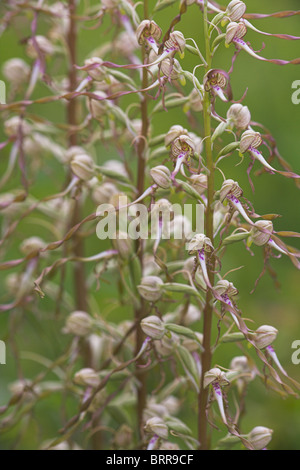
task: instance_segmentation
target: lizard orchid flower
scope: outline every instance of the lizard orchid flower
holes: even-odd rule
[[[214,287],[214,293],[215,293],[219,296],[220,296],[223,302],[231,307],[230,312],[234,321],[239,329],[240,326],[239,323],[237,316],[231,311],[236,309],[232,298],[238,295],[238,291],[232,283],[224,279],[225,280],[220,280]]]
[[[223,398],[223,394],[222,389],[225,386],[229,385],[229,381],[226,377],[225,373],[218,368],[214,368],[205,373],[204,380],[204,389],[212,385],[213,393],[214,397],[217,402],[222,420],[224,424],[228,425]]]
[[[253,225],[253,223],[247,214],[240,200],[243,194],[243,192],[238,183],[231,179],[229,179],[224,181],[220,191],[220,199],[223,204],[229,201],[230,206],[238,211],[247,222],[251,225]]]
[[[205,75],[203,83],[206,92],[210,92],[214,96],[218,96],[223,102],[231,101],[232,97],[232,92],[228,73],[223,70],[217,69],[212,69]]]
[[[207,270],[207,257],[209,257],[214,250],[211,240],[203,234],[197,234],[188,242],[188,253],[191,255],[196,255],[199,261],[202,271],[204,280],[206,284],[209,288],[212,288],[209,278]]]
[[[181,168],[184,163],[188,162],[189,157],[193,156],[195,151],[195,145],[193,140],[190,136],[186,135],[181,135],[174,140],[171,145],[171,156],[175,162],[175,167],[172,173],[171,177],[174,182],[176,174],[177,175]]]

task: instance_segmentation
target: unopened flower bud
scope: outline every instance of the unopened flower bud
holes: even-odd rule
[[[220,386],[224,385],[228,385],[229,381],[226,377],[225,373],[218,368],[213,368],[206,372],[204,378],[204,388],[206,388],[211,384],[215,382],[217,382]]]
[[[194,88],[190,94],[189,97],[189,104],[191,109],[196,112],[201,112],[203,109],[203,98],[198,90]]]
[[[97,57],[93,57],[86,60],[85,61],[85,66],[87,67],[91,66],[95,66],[95,68],[91,68],[88,72],[90,76],[91,77],[96,81],[100,81],[104,80],[107,75],[107,70],[105,67],[101,67],[103,60]]]
[[[53,55],[55,51],[55,49],[53,45],[45,36],[38,35],[35,37],[35,41],[40,52],[45,55]],[[35,44],[32,38],[30,38],[27,45],[27,50],[26,50],[29,57],[33,59],[37,59],[38,57],[38,53],[35,47]]]
[[[82,369],[75,374],[74,378],[74,382],[79,385],[88,386],[95,388],[100,384],[100,380],[99,375],[94,369],[88,368],[84,368],[86,369]]]
[[[181,53],[183,53],[184,49],[185,49],[186,41],[184,36],[182,32],[178,31],[173,31],[172,33],[171,31],[169,38],[165,43],[165,49],[174,48],[177,50]]]
[[[21,131],[24,136],[28,135],[31,131],[31,127],[29,123],[25,121],[19,116],[15,116],[11,118],[4,122],[4,130],[5,134],[9,137],[16,136]]]
[[[271,326],[267,325],[263,325],[256,330],[253,335],[254,341],[256,345],[259,349],[263,349],[272,344],[276,339],[278,333],[277,329]]]
[[[148,277],[143,277],[141,283],[138,287],[138,290],[141,296],[145,299],[152,302],[159,300],[162,294],[162,290],[163,282],[159,277],[155,276],[146,276]]]
[[[231,179],[228,179],[223,182],[220,192],[220,199],[222,203],[227,197],[233,196],[237,198],[238,200],[243,194],[243,192],[238,183]]]
[[[145,432],[156,435],[163,439],[167,439],[168,437],[168,427],[162,419],[158,417],[154,417],[147,420],[147,421],[145,425]]]
[[[182,76],[182,68],[179,62],[175,59],[171,60],[170,58],[167,58],[161,62],[161,71],[163,75],[172,80],[177,80],[181,78]]]
[[[196,190],[199,194],[200,196],[204,194],[207,189],[207,175],[201,174],[199,175],[192,175],[190,178],[192,185]]]
[[[271,221],[265,220],[260,220],[255,223],[251,230],[251,239],[255,245],[260,246],[267,244],[270,239],[273,232],[273,224]]]
[[[267,447],[267,445],[271,442],[272,438],[273,430],[270,429],[265,427],[259,426],[257,426],[249,433],[247,437],[250,443],[251,443],[255,450],[261,450]]]
[[[165,146],[167,147],[171,145],[174,141],[177,138],[183,135],[188,135],[188,131],[185,129],[180,125],[173,125],[167,133],[165,137]]]
[[[171,177],[171,173],[169,169],[165,166],[164,165],[160,165],[155,167],[150,170],[150,174],[153,180],[160,188],[167,189],[171,186],[172,182]]]
[[[229,45],[230,44],[237,39],[241,39],[245,36],[247,32],[247,28],[244,23],[240,22],[241,23],[231,22],[228,25],[226,30],[225,43]]]
[[[101,119],[103,116],[103,114],[111,104],[106,100],[107,94],[101,91],[96,91],[92,94],[100,98],[99,99],[99,100],[94,98],[88,99],[87,102],[87,107],[93,118],[97,119]]]
[[[27,81],[30,74],[30,68],[28,64],[24,60],[17,58],[13,58],[4,63],[3,68],[3,74],[6,79],[14,86],[18,86]]]
[[[157,43],[160,39],[162,34],[162,30],[161,29],[154,21],[149,20],[145,20],[141,22],[136,31],[136,37],[139,44],[140,45],[141,45],[145,43],[146,39],[152,37]]]
[[[95,203],[100,205],[101,204],[109,203],[109,202],[114,195],[118,193],[118,189],[117,188],[113,183],[109,182],[104,182],[103,184],[99,185],[96,186],[93,190],[92,196]]]
[[[70,165],[73,173],[79,178],[83,181],[87,181],[91,179],[94,175],[94,164],[93,160],[88,154],[84,153],[78,153],[72,160]]]
[[[242,134],[240,144],[240,151],[242,154],[249,150],[251,150],[251,148],[256,148],[260,146],[262,142],[262,138],[260,133],[252,130],[247,130]]]
[[[226,13],[232,21],[239,21],[242,17],[246,11],[246,7],[245,3],[239,0],[232,0],[228,5],[226,11]]]
[[[118,231],[114,240],[113,238],[113,244],[115,249],[118,250],[120,256],[124,259],[128,259],[133,250],[132,241],[129,237],[129,236],[126,232]]]
[[[188,253],[191,255],[197,255],[199,251],[203,250],[203,248],[205,252],[212,252],[214,248],[213,247],[211,240],[203,234],[197,234],[189,241],[188,248]]]
[[[227,113],[227,118],[232,121],[232,122],[236,128],[240,129],[244,129],[248,128],[249,125],[251,120],[251,114],[248,107],[238,103],[232,105],[229,109]]]
[[[27,256],[32,253],[37,252],[41,250],[46,247],[46,243],[40,238],[35,236],[24,240],[21,244],[20,249],[23,254]]]
[[[195,151],[195,145],[193,139],[188,135],[181,135],[174,140],[171,145],[171,154],[173,158],[177,158],[180,154],[185,153],[189,156],[193,155]]]
[[[148,336],[153,339],[157,340],[161,339],[164,335],[165,334],[165,330],[164,323],[158,316],[153,315],[145,318],[141,321],[141,327],[146,336]]]
[[[214,288],[215,291],[220,295],[227,295],[229,298],[237,295],[238,293],[238,291],[232,283],[224,279],[225,280],[219,280]]]
[[[69,333],[78,336],[86,336],[90,334],[92,330],[92,318],[86,312],[80,311],[75,311],[69,315],[66,321],[66,325],[64,331],[65,333]]]

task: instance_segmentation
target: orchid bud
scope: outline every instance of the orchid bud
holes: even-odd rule
[[[143,419],[145,422],[155,416],[166,417],[168,414],[167,408],[164,405],[153,402],[150,402],[144,410],[143,417]]]
[[[38,57],[38,53],[35,47],[35,45],[35,41],[38,48],[41,52],[42,54],[47,55],[53,55],[55,51],[55,49],[53,45],[45,36],[37,35],[34,42],[33,38],[30,38],[28,42],[26,51],[29,57],[33,59],[37,59]]]
[[[118,250],[120,256],[124,259],[128,259],[133,251],[132,240],[131,240],[126,232],[118,231],[114,240],[113,238],[113,244],[115,249]]]
[[[173,125],[168,132],[165,137],[165,146],[168,147],[178,138],[183,135],[188,135],[188,131],[185,129],[180,125]]]
[[[228,74],[224,71],[219,69],[210,69],[204,77],[203,83],[205,91],[208,92],[219,95],[223,101],[228,101],[224,94],[223,90],[227,91],[230,100],[232,94],[229,82],[229,78]]]
[[[17,58],[13,58],[4,63],[3,68],[3,75],[13,86],[17,87],[24,83],[28,80],[30,73],[30,68],[28,64],[24,60]]]
[[[165,334],[165,330],[164,323],[158,316],[153,315],[145,318],[141,321],[141,327],[146,336],[148,336],[153,339],[157,340],[161,339],[164,335]]]
[[[111,104],[106,100],[107,94],[101,91],[96,91],[92,94],[100,98],[99,99],[99,100],[92,98],[87,100],[87,107],[93,118],[97,119],[101,119],[103,116],[103,114]]]
[[[79,153],[74,156],[70,164],[72,171],[77,177],[83,181],[89,181],[94,175],[94,164],[93,160],[88,154],[84,153]]]
[[[177,50],[182,54],[183,53],[185,48],[186,42],[184,35],[179,31],[173,31],[172,33],[171,31],[169,38],[165,43],[165,48],[167,49],[171,49],[173,48]]]
[[[181,79],[183,77],[182,72],[182,68],[179,62],[175,59],[171,60],[170,58],[165,58],[161,63],[161,70],[162,74],[168,78],[168,79],[175,80]]]
[[[220,386],[224,385],[228,385],[229,381],[226,377],[225,373],[218,368],[213,368],[206,372],[204,378],[204,388],[206,388],[211,384],[215,382],[217,382]]]
[[[155,417],[148,419],[146,423],[144,428],[146,433],[154,434],[163,439],[167,439],[168,437],[168,427],[162,419],[158,417]]]
[[[192,175],[190,178],[192,185],[196,190],[199,194],[200,196],[204,194],[207,189],[207,175],[201,174],[199,175]]]
[[[194,88],[190,94],[189,97],[189,105],[191,109],[195,112],[201,112],[203,109],[203,98],[197,89]]]
[[[147,44],[147,40],[153,38],[155,42],[159,42],[160,38],[161,38],[162,32],[161,28],[153,21],[149,20],[145,20],[141,22],[136,31],[136,37],[139,45]]]
[[[241,39],[245,36],[247,32],[247,28],[243,22],[238,23],[234,22],[230,22],[228,25],[226,30],[225,43],[226,44],[228,45],[237,40]]]
[[[33,253],[38,252],[46,247],[46,243],[40,238],[35,236],[24,240],[21,245],[20,248],[21,252],[26,256],[27,256]]]
[[[118,189],[117,188],[113,183],[109,182],[104,182],[103,184],[99,185],[96,186],[93,190],[92,196],[95,203],[99,205],[102,204],[109,203],[109,202],[114,195],[118,193]]]
[[[95,66],[95,68],[92,68],[88,70],[89,75],[96,81],[101,81],[105,79],[107,75],[107,70],[105,67],[101,67],[103,60],[97,57],[93,57],[86,60],[85,61],[85,65],[86,67]]]
[[[90,334],[92,330],[92,326],[93,322],[91,317],[86,312],[80,311],[75,311],[68,316],[64,330],[65,333],[69,333],[78,336],[86,336]]]
[[[74,377],[74,382],[79,385],[85,386],[89,386],[95,388],[100,384],[100,379],[99,375],[94,369],[90,368],[84,368],[77,372]]]
[[[255,245],[260,246],[267,244],[270,239],[273,232],[273,224],[271,221],[265,220],[261,220],[256,222],[255,223],[251,230],[251,239]]]
[[[243,195],[243,192],[238,183],[231,179],[228,179],[223,182],[220,192],[220,201],[222,202],[228,197],[233,196],[238,199]]]
[[[262,142],[262,138],[260,133],[252,130],[247,130],[242,134],[240,144],[240,151],[242,154],[251,149],[256,148],[260,146]]]
[[[247,438],[254,448],[256,450],[260,450],[265,449],[272,439],[273,430],[270,429],[265,427],[260,426],[256,426],[248,435]]]
[[[171,145],[171,154],[173,158],[177,158],[180,154],[184,153],[189,156],[193,155],[195,151],[195,146],[194,142],[189,135],[181,135],[174,140]]]
[[[132,444],[133,434],[133,430],[126,424],[122,424],[116,432],[114,438],[114,442],[115,446],[119,449],[124,449],[128,448]]]
[[[149,301],[152,302],[159,300],[162,294],[162,290],[163,282],[159,277],[155,276],[147,276],[142,278],[141,284],[137,287],[140,294],[144,299]]]
[[[227,118],[233,123],[236,128],[241,129],[247,129],[250,124],[251,118],[251,114],[248,107],[242,105],[238,103],[232,105],[229,109],[227,113]]]
[[[78,146],[73,146],[69,148],[68,148],[65,153],[64,158],[63,157],[64,162],[70,164],[73,159],[74,158],[78,155],[84,154],[87,152],[82,147]]]
[[[253,338],[256,345],[259,349],[263,349],[272,344],[276,339],[278,333],[277,329],[271,326],[267,325],[264,325],[260,327],[253,333]]]
[[[165,166],[164,165],[160,165],[155,167],[150,170],[150,174],[153,180],[160,188],[167,189],[171,186],[172,182],[171,177],[171,173],[169,169]]]
[[[245,3],[239,0],[232,0],[228,5],[226,11],[227,16],[232,20],[230,21],[239,21],[243,16],[246,11],[246,7]]]
[[[22,119],[20,116],[14,116],[4,122],[4,130],[5,134],[9,137],[17,136],[21,129],[23,135],[27,135],[30,134],[31,130],[32,130],[30,124]]]
[[[210,253],[214,250],[214,248],[210,239],[203,234],[197,234],[189,241],[188,246],[188,253],[191,255],[197,255],[199,251],[205,250],[203,251]]]
[[[226,295],[230,298],[234,296],[238,295],[238,291],[233,284],[227,280],[223,279],[225,280],[219,280],[214,288],[215,291],[220,295]]]

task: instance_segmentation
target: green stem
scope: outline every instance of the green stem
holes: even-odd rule
[[[203,342],[204,351],[202,354],[202,372],[200,386],[200,391],[198,399],[198,433],[199,445],[201,450],[209,450],[210,445],[208,437],[206,411],[208,399],[208,390],[203,388],[204,377],[205,373],[211,368],[212,353],[211,346],[212,316],[213,312],[213,297],[211,289],[207,288],[206,301],[204,311]],[[213,209],[214,187],[214,166],[212,150],[211,129],[211,115],[210,110],[211,106],[209,93],[205,92],[203,107],[205,140],[206,161],[206,165],[209,171],[208,178],[207,203],[205,218],[205,230],[206,236],[210,238],[213,244],[214,241],[213,222],[213,217],[214,213]],[[211,69],[212,59],[210,48],[210,44],[208,31],[207,0],[205,0],[204,7],[204,31],[206,55],[206,65],[205,69],[206,73]],[[211,285],[214,285],[214,276],[213,269],[208,266],[208,274]],[[212,260],[212,267],[214,264],[214,260]]]

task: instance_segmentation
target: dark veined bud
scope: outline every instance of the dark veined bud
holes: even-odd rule
[[[138,290],[140,294],[144,299],[149,301],[152,302],[159,300],[162,294],[162,290],[163,282],[159,277],[155,276],[147,276],[142,278],[141,283],[138,287],[137,285]]]
[[[276,339],[278,334],[278,330],[275,328],[271,326],[267,325],[264,325],[260,327],[253,333],[253,338],[256,345],[259,349],[263,349],[272,344]]]
[[[256,148],[260,146],[262,142],[262,138],[260,133],[252,130],[247,130],[242,134],[240,144],[240,151],[242,154],[251,149]]]
[[[239,0],[232,0],[228,5],[226,11],[227,16],[232,20],[230,21],[239,21],[243,16],[246,11],[246,7],[245,3]]]
[[[230,281],[223,279],[225,280],[219,280],[214,288],[215,291],[220,295],[226,295],[230,298],[234,296],[238,295],[238,291],[235,287],[232,282],[228,282]]]
[[[147,40],[147,38],[151,38],[152,37],[157,43],[160,39],[162,34],[162,30],[161,29],[157,24],[157,23],[151,20],[143,20],[136,30],[136,37],[139,44],[139,45],[143,45]]]
[[[205,250],[203,251],[210,253],[214,250],[214,248],[210,239],[203,234],[197,234],[189,241],[188,246],[188,253],[191,255],[197,255],[199,251]]]
[[[189,156],[193,155],[195,151],[195,145],[193,140],[190,136],[186,135],[181,135],[180,137],[176,138],[173,142],[171,146],[171,154],[174,159],[176,159],[180,154],[184,153]]]
[[[107,75],[107,70],[105,67],[101,67],[103,60],[97,57],[93,57],[86,60],[85,61],[85,66],[89,67],[90,66],[94,66],[97,68],[91,68],[88,73],[95,81],[100,81],[104,80]]]
[[[204,380],[204,388],[206,388],[211,384],[215,382],[217,382],[220,386],[227,385],[230,383],[226,377],[225,373],[218,368],[213,368],[211,369],[205,373]]]
[[[182,68],[178,60],[174,59],[167,58],[161,62],[161,71],[165,77],[166,76],[169,79],[173,80],[177,80],[182,78]]]
[[[228,179],[223,182],[220,192],[220,201],[222,202],[228,197],[233,196],[237,198],[238,200],[243,194],[243,192],[238,183],[231,179]]]
[[[173,125],[167,133],[165,137],[165,146],[167,147],[171,145],[174,141],[177,138],[183,135],[188,135],[188,131],[185,129],[180,125]]]
[[[260,450],[265,449],[272,439],[273,430],[265,427],[260,426],[256,426],[248,435],[247,438],[250,443],[251,443],[255,450]]]
[[[225,42],[228,46],[230,44],[236,40],[241,39],[245,36],[247,32],[247,28],[243,22],[238,23],[234,22],[230,22],[227,27],[226,31]]]
[[[165,328],[164,323],[158,316],[152,315],[145,318],[141,321],[141,327],[146,336],[148,336],[154,340],[158,340],[162,339],[165,333]]]
[[[238,103],[232,105],[229,109],[227,113],[227,119],[231,121],[237,129],[246,129],[250,124],[251,118],[251,114],[248,107]]]
[[[166,49],[170,49],[174,48],[180,52],[181,53],[183,53],[185,48],[186,42],[184,35],[179,31],[173,31],[172,33],[171,31],[169,38],[165,43],[165,47]]]
[[[165,166],[164,165],[160,165],[155,167],[150,170],[150,174],[153,180],[160,188],[167,189],[171,186],[172,182],[171,177],[171,173],[169,169]]]
[[[168,437],[168,427],[165,422],[161,418],[157,417],[153,417],[148,420],[147,421],[144,428],[146,433],[153,434],[158,436],[163,439],[167,439]]]
[[[271,221],[265,220],[261,220],[256,222],[255,223],[251,230],[251,239],[255,245],[260,246],[267,244],[270,239],[273,232],[273,224]]]

